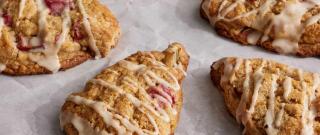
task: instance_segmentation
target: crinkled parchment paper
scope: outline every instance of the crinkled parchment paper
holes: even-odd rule
[[[200,0],[103,0],[102,2],[110,8],[117,17],[122,27],[122,36],[118,45],[111,53],[108,58],[96,61],[89,61],[65,72],[61,72],[51,75],[45,75],[18,77],[12,77],[0,75],[0,135],[59,135],[63,133],[60,130],[58,117],[60,108],[68,94],[82,89],[86,81],[101,71],[104,67],[114,64],[117,61],[139,50],[162,50],[166,48],[169,43],[176,41],[183,43],[186,47],[191,56],[189,68],[187,77],[184,81],[183,89],[184,93],[184,104],[178,129],[175,134],[182,135],[207,135],[226,134],[231,135],[241,134],[240,126],[236,122],[227,112],[221,95],[211,82],[209,74],[210,70],[210,66],[212,62],[226,56],[255,57],[262,57],[275,60],[311,71],[320,71],[320,61],[316,58],[297,58],[289,56],[282,56],[265,51],[256,47],[246,46],[241,46],[218,36],[206,21],[202,20],[199,15],[199,8]]]

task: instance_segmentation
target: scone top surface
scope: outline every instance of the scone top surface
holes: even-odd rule
[[[182,91],[181,83],[186,74],[189,57],[182,46],[177,43],[173,43],[169,48],[162,52],[155,51],[149,52],[138,52],[125,59],[120,61],[114,65],[105,69],[93,79],[88,82],[84,90],[78,93],[71,94],[67,99],[61,110],[60,118],[61,126],[67,135],[85,134],[96,135],[111,133],[112,134],[157,134],[164,135],[173,134],[178,122],[182,104]]]
[[[228,37],[243,44],[259,45],[269,50],[287,54],[295,54],[305,56],[313,56],[320,55],[320,45],[319,34],[320,26],[318,22],[320,18],[320,10],[319,6],[320,2],[315,0],[203,0],[201,7],[202,15],[211,22],[211,24],[215,26],[218,34]]]
[[[300,69],[296,69],[276,62],[262,59],[244,59],[231,57],[222,59],[214,63],[212,67],[211,76],[214,83],[223,93],[227,107],[231,113],[236,118],[238,122],[243,124],[245,128],[244,133],[253,135],[258,134],[267,134],[292,135],[301,134],[305,135],[320,134],[320,123],[318,118],[319,100],[319,74],[316,73],[306,72]]]
[[[2,0],[0,3],[0,68],[5,74],[18,75],[22,75],[48,73],[53,73],[65,69],[73,67],[83,62],[92,57],[99,58],[106,56],[110,50],[115,46],[119,36],[120,30],[117,20],[108,9],[97,0]]]

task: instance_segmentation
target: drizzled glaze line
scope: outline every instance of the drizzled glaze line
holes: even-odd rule
[[[226,58],[221,60],[220,60],[213,65],[211,66],[216,70],[217,70],[219,66],[223,63],[224,67],[224,70],[222,76],[220,80],[220,84],[225,83],[229,81],[232,83],[236,78],[235,74],[238,69],[239,71],[239,69],[243,62],[243,59],[239,58],[236,59],[236,63],[234,67],[233,66],[231,63],[231,59],[230,58]]]
[[[234,69],[232,64],[230,63],[230,59],[228,58],[224,59],[223,60],[224,69],[223,74],[220,81],[221,85],[223,83],[227,83],[225,82],[229,81],[230,78],[232,74],[233,69]],[[220,65],[220,62],[218,62],[213,66]]]
[[[230,80],[230,83],[234,82],[236,78],[236,73],[235,75],[236,71],[238,71],[239,70],[241,65],[242,65],[243,61],[243,59],[239,58],[237,58],[236,61],[236,63],[233,69]]]
[[[283,97],[286,102],[290,101],[289,100],[288,98],[292,90],[292,78],[287,76],[286,78],[285,76],[285,79],[283,83],[283,87],[284,91],[283,93]],[[281,109],[280,111],[277,115],[277,117],[275,123],[276,127],[280,127],[281,125],[284,113],[284,111],[285,103],[281,103]]]
[[[211,3],[213,1],[209,0],[204,0],[202,5],[201,6],[201,7],[209,19],[208,19],[213,26],[215,24],[215,20],[214,22],[209,12]]]
[[[267,127],[266,131],[268,135],[276,135],[278,131],[273,125],[275,117],[275,91],[277,90],[278,86],[277,81],[279,76],[274,74],[273,73],[272,78],[271,89],[270,89],[268,97],[269,97],[268,102],[268,107],[265,118],[265,123],[267,126]]]
[[[302,133],[300,134],[307,135],[313,135],[314,133],[314,131],[313,124],[316,117],[316,109],[312,102],[316,99],[316,94],[315,92],[316,90],[319,86],[320,81],[319,80],[319,74],[315,73],[314,75],[313,73],[313,85],[309,94],[309,98],[310,97],[307,101],[307,99],[303,100],[306,102],[307,106],[308,107],[306,113],[305,111],[306,119],[306,124],[307,125],[303,126]],[[307,97],[305,96],[304,96],[305,98]]]
[[[173,67],[177,69],[178,69],[182,72],[184,76],[187,76],[187,74],[183,67],[182,63],[179,61],[178,62],[179,48],[175,46],[173,47],[172,48],[172,49],[174,53],[174,57],[172,58],[174,66],[173,64]],[[154,60],[155,58],[152,53],[148,53]]]
[[[290,77],[286,77],[283,84],[284,90],[283,96],[286,101],[288,101],[289,94],[291,93],[292,89],[292,78]]]
[[[102,57],[100,52],[97,46],[96,45],[96,40],[95,40],[92,32],[90,23],[88,19],[89,19],[89,17],[87,13],[83,4],[83,1],[81,0],[77,0],[77,3],[81,13],[83,17],[82,20],[83,18],[83,24],[87,33],[89,37],[89,42],[90,48],[94,51],[96,56],[94,57],[97,59],[101,58]]]
[[[249,33],[249,35],[247,36],[247,40],[249,44],[257,44],[257,43],[261,37],[262,35],[262,33],[257,31],[256,31]]]
[[[37,0],[37,5],[39,17],[38,24],[39,25],[38,28],[38,36],[42,36],[46,35],[44,33],[44,29],[46,28],[47,20],[46,20],[48,13],[49,15],[49,10],[45,4],[43,0]]]
[[[0,73],[6,69],[6,65],[1,63],[0,64]]]
[[[245,126],[246,122],[245,120],[242,120],[242,116],[243,118],[245,114],[246,116],[246,104],[248,100],[250,88],[250,78],[252,70],[252,68],[250,64],[251,64],[250,60],[245,60],[245,79],[243,85],[243,93],[242,93],[238,108],[237,107],[236,114],[236,118],[239,123],[242,122]]]
[[[70,10],[69,8],[65,8],[63,14],[62,32],[58,39],[56,44],[57,46],[57,48],[55,50],[56,55],[60,49],[62,45],[65,41],[67,37],[70,30],[71,24],[71,18],[69,14]]]
[[[19,11],[18,16],[19,18],[22,17],[25,6],[26,2],[26,0],[20,0],[19,7]]]
[[[285,103],[281,103],[281,109],[279,113],[277,115],[275,122],[275,126],[278,128],[281,126],[284,113],[284,109]]]
[[[320,13],[316,15],[309,18],[306,22],[306,26],[308,26],[312,25],[316,23],[320,20]]]
[[[308,128],[306,127],[308,114],[309,104],[309,99],[307,93],[308,95],[308,88],[306,82],[304,80],[304,73],[300,68],[298,71],[299,78],[301,83],[302,91],[303,106],[302,111],[301,122],[302,126],[303,126],[301,131],[301,135],[308,134],[310,134],[310,132],[305,130]]]
[[[262,87],[262,83],[264,76],[263,69],[266,63],[266,62],[267,61],[263,60],[260,67],[257,70],[253,75],[254,77],[254,90],[252,98],[251,105],[249,111],[248,110],[249,115],[253,113],[255,108],[256,101],[257,101],[260,89],[261,85]]]

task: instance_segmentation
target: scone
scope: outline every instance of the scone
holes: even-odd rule
[[[284,54],[290,54],[302,56],[316,56],[320,55],[320,31],[320,25],[318,22],[320,18],[320,2],[315,0],[203,0],[201,6],[201,14],[206,19],[214,26],[217,33],[245,45],[255,45],[260,46],[268,50]]]
[[[0,69],[4,74],[15,75],[24,75],[50,73],[54,73],[60,70],[71,68],[91,58],[100,58],[105,57],[116,44],[119,37],[120,30],[119,25],[116,19],[108,9],[97,0],[2,0],[0,3]]]
[[[320,134],[320,121],[319,117],[320,105],[319,92],[318,94],[320,80],[319,79],[319,74],[304,71],[300,69],[293,68],[273,61],[261,59],[245,59],[229,57],[219,60],[212,65],[211,76],[214,84],[220,89],[224,96],[226,105],[229,111],[245,128],[243,132],[247,135],[262,135],[266,134],[275,135],[305,135]]]
[[[182,88],[181,84],[186,75],[187,65],[188,67],[189,57],[182,45],[173,42],[167,49],[162,52],[155,51],[147,52],[138,52],[120,61],[114,65],[105,69],[98,75],[87,83],[83,91],[71,94],[67,99],[61,110],[60,117],[60,123],[61,127],[67,135],[90,135],[119,134],[117,135],[130,134],[139,135],[145,134],[164,135],[173,134],[178,122],[179,116],[181,110],[183,97],[182,96]]]

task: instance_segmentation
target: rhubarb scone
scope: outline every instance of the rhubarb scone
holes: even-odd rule
[[[213,82],[221,91],[224,96],[226,105],[229,111],[236,120],[244,126],[244,134],[251,135],[262,135],[266,134],[275,135],[305,135],[320,134],[320,120],[319,114],[320,100],[318,91],[320,81],[318,73],[307,72],[300,69],[293,68],[273,61],[261,59],[245,59],[229,57],[219,60],[212,65],[211,76]]]
[[[66,135],[91,135],[114,134],[122,135],[127,134],[141,135],[143,134],[164,135],[173,134],[177,125],[182,105],[182,88],[181,84],[186,75],[187,65],[188,67],[189,57],[182,45],[173,42],[167,49],[162,52],[155,51],[147,52],[138,52],[120,61],[114,65],[105,69],[93,79],[89,81],[83,91],[69,95],[61,110],[60,117],[60,125]]]
[[[255,45],[260,46],[268,50],[283,54],[291,54],[301,56],[316,56],[320,55],[320,31],[320,26],[319,22],[320,16],[320,2],[316,0],[203,0],[201,4],[201,15],[213,25],[218,34],[231,39],[245,45]]]
[[[54,73],[60,70],[71,68],[91,58],[100,58],[105,57],[116,44],[119,37],[120,31],[119,25],[116,19],[108,9],[97,0],[2,0],[0,3],[0,69],[4,74],[15,75],[24,75],[50,73]]]

